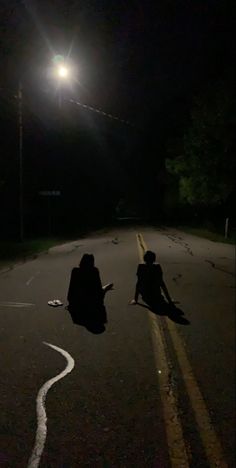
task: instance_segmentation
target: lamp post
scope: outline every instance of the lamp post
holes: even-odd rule
[[[68,79],[69,71],[67,67],[63,65],[61,65],[57,68],[56,72],[59,79],[59,108],[61,109],[62,102],[61,89],[62,81],[66,80]]]
[[[22,242],[24,238],[24,209],[23,186],[23,129],[22,106],[22,86],[21,82],[19,82],[18,91],[18,119],[19,141],[19,207],[20,229],[20,241]]]
[[[17,100],[18,127],[18,143],[19,179],[18,199],[19,209],[19,240],[22,242],[24,239],[25,230],[24,215],[24,176],[23,153],[23,130],[24,132],[23,123],[23,95],[22,84],[19,80],[17,94],[14,96]],[[59,80],[59,107],[61,108],[62,101],[61,96],[61,88],[62,82],[67,82],[71,75],[70,69],[66,64],[63,56],[56,56],[54,62],[54,71],[56,76]],[[7,88],[0,88],[0,90],[4,90]]]
[[[71,67],[69,67],[63,55],[58,55],[53,58],[53,68],[52,68],[54,79],[55,77],[58,81],[58,102],[59,108],[61,108],[62,102],[62,96],[61,94],[63,83],[67,83],[70,82],[72,73],[71,72]]]
[[[17,124],[18,132],[18,163],[19,161],[18,170],[19,178],[18,182],[19,184],[18,193],[19,215],[19,237],[20,241],[23,241],[24,235],[24,227],[23,198],[23,127],[22,104],[22,85],[20,81],[18,84],[17,94],[13,94],[13,90],[6,88],[0,88],[0,90],[9,91],[11,96],[17,99],[18,105],[17,103],[18,125]]]

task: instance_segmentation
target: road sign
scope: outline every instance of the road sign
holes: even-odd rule
[[[42,191],[39,191],[39,195],[46,196],[60,196],[61,194],[62,193],[58,190],[46,190]]]

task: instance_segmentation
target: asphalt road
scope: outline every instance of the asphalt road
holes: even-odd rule
[[[139,467],[161,468],[172,467],[235,467],[235,285],[235,258],[233,246],[216,243],[172,230],[139,227],[97,233],[85,239],[51,249],[49,253],[0,273],[0,338],[1,342],[0,365],[0,466],[14,468],[27,467],[35,444],[36,431],[41,434],[37,443],[38,457],[35,466],[56,468],[111,467],[120,468]],[[97,335],[73,324],[65,306],[70,273],[85,252],[93,253],[103,283],[114,282],[114,290],[107,293],[106,302],[108,321],[105,332]],[[137,266],[144,248],[154,250],[161,265],[170,294],[184,313],[181,320],[156,315],[141,305],[128,305],[134,294]],[[51,386],[45,397],[46,422],[47,434],[37,422],[36,399],[40,388],[48,381],[63,371],[68,364],[66,357],[45,343],[54,345],[68,353],[74,361],[74,368]],[[63,302],[63,307],[53,308],[48,306],[48,301],[57,298]]]

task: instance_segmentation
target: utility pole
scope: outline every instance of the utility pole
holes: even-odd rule
[[[61,84],[59,81],[58,96],[58,106],[61,111],[62,103],[62,93]]]
[[[22,242],[24,238],[24,216],[23,209],[24,211],[23,201],[23,129],[22,106],[22,86],[21,82],[19,82],[18,91],[18,119],[19,141],[19,205],[20,237],[20,241]]]

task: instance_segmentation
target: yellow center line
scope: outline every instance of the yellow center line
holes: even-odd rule
[[[203,397],[195,377],[181,338],[173,322],[166,320],[167,325],[176,354],[187,392],[188,393],[198,426],[200,435],[205,451],[210,467],[227,468],[227,464],[224,460],[223,450],[219,439],[214,429]],[[140,242],[139,252],[143,251],[142,255],[148,249],[141,234],[136,237],[139,244]],[[154,333],[153,336],[157,335],[157,322],[153,316],[152,321]],[[160,349],[163,345],[157,339],[155,345],[160,356]],[[173,428],[167,426],[167,432],[172,433]],[[165,407],[167,402],[163,401],[164,412],[166,412]],[[162,390],[162,397],[165,401],[165,394]],[[182,467],[186,465],[178,465]],[[154,349],[154,353],[156,353],[155,348]]]
[[[188,458],[184,440],[182,428],[179,416],[178,417],[177,403],[169,381],[170,370],[168,363],[166,352],[166,345],[164,337],[159,328],[156,320],[152,313],[148,311],[148,315],[151,326],[151,332],[153,348],[156,366],[160,387],[160,393],[163,409],[168,447],[169,454],[172,467],[177,468],[188,468],[189,466]],[[140,262],[143,263],[143,255],[147,249],[145,243],[141,234],[137,234],[137,243]]]
[[[214,429],[202,394],[198,385],[179,334],[178,334],[173,322],[167,321],[167,325],[170,333],[173,344],[181,370],[186,387],[200,432],[200,436],[205,450],[207,458],[211,467],[225,468],[228,466],[224,459],[222,447],[219,439]]]

